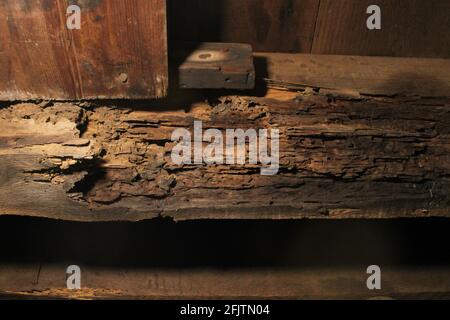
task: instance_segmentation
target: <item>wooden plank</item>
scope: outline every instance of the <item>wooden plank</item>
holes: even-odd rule
[[[228,0],[213,1],[195,0],[186,0],[184,1],[170,1],[170,26],[172,39],[179,41],[224,42],[250,43],[255,51],[302,52],[309,53],[311,49],[316,19],[318,10],[319,0]]]
[[[0,214],[24,215],[83,221],[112,220],[136,220],[167,216],[178,220],[201,219],[231,219],[374,218],[450,216],[448,196],[450,185],[447,175],[450,163],[449,154],[450,102],[448,97],[423,98],[419,96],[338,97],[320,92],[302,92],[270,91],[266,97],[227,96],[208,99],[204,96],[170,107],[162,102],[151,104],[147,103],[119,108],[106,102],[98,104],[57,104],[48,106],[36,104],[13,104],[0,109],[0,163]],[[170,154],[176,143],[171,140],[174,131],[183,127],[192,133],[194,121],[201,121],[204,128],[214,128],[225,134],[227,129],[278,129],[280,133],[280,168],[275,176],[261,176],[261,165],[208,165],[202,164],[180,165],[174,164]]]
[[[38,284],[31,281],[25,282],[26,278],[36,279],[37,269],[30,270],[18,265],[0,266],[0,297],[12,299],[159,299],[359,299],[448,299],[450,295],[450,268],[404,268],[398,267],[382,271],[382,290],[368,290],[366,286],[367,275],[363,268],[354,267],[303,269],[281,269],[259,268],[255,270],[159,270],[141,270],[118,268],[82,267],[82,290],[68,290],[65,286],[67,265],[42,265]]]
[[[450,57],[450,36],[447,31],[449,27],[449,2],[440,0],[381,0],[376,3],[382,7],[383,31],[370,31],[366,29],[367,7],[374,3],[367,0],[243,0],[229,0],[211,1],[195,0],[175,1],[169,1],[171,38],[175,41],[222,42],[235,42],[250,43],[255,51],[266,52],[277,52],[387,56],[445,58]]]
[[[8,0],[0,2],[0,94],[0,100],[53,99],[138,98],[165,97],[168,83],[166,20],[165,0],[110,0],[75,1],[82,9],[80,30],[67,30],[66,25],[66,8],[74,1],[58,0],[45,1],[41,0],[21,1]]]
[[[426,96],[450,96],[450,59],[389,58],[385,57],[368,57],[346,56],[293,54],[263,53],[256,53],[255,58],[260,67],[267,68],[263,73],[270,86],[299,90],[308,87],[342,91],[348,94],[390,95],[401,94],[416,94]]]
[[[450,27],[450,2],[439,0],[380,0],[375,3],[369,0],[322,0],[320,4],[320,10],[318,18],[312,53],[317,54],[363,55],[380,56],[427,57],[446,58],[450,57],[450,35],[448,31]],[[382,12],[382,30],[368,30],[366,26],[367,15],[365,10],[372,4],[380,5]]]
[[[244,44],[222,43],[203,43],[195,47],[194,51],[187,54],[187,56],[178,68],[179,87],[184,88],[194,88],[199,89],[203,88],[218,89],[222,88],[229,89],[253,89],[255,85],[255,72],[253,60],[253,54],[251,46]],[[186,57],[182,53],[181,57]]]

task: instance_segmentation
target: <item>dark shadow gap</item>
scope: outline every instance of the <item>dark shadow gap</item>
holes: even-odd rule
[[[0,264],[61,263],[111,267],[185,269],[202,268],[223,269],[262,268],[341,267],[366,266],[373,264],[396,266],[450,266],[450,256],[448,252],[450,241],[450,219],[384,220],[343,220],[261,221],[199,221],[175,223],[168,218],[134,223],[80,223],[21,217],[5,217],[0,217]]]

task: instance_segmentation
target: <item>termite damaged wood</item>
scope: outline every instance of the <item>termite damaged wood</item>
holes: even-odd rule
[[[283,54],[257,54],[255,59],[259,85],[256,91],[223,96],[218,93],[204,93],[177,92],[168,99],[155,101],[51,102],[4,102],[0,110],[0,214],[24,215],[83,221],[114,220],[138,220],[164,216],[176,219],[288,219],[311,218],[377,218],[449,216],[450,128],[450,63],[444,59],[413,59]],[[196,121],[201,121],[204,129],[216,129],[223,133],[228,129],[276,129],[279,133],[279,166],[276,176],[262,176],[260,165],[210,165],[200,164],[178,165],[173,163],[171,155],[174,145],[172,135],[178,128],[192,131]],[[267,87],[277,87],[262,94],[262,78]]]
[[[177,220],[196,219],[282,219],[317,218],[374,218],[450,216],[450,98],[403,96],[388,97],[382,96],[341,97],[308,90],[302,93],[270,89],[264,97],[244,96],[222,96],[171,107],[154,105],[147,108],[116,107],[114,102],[46,103],[8,103],[0,109],[0,215],[23,215],[82,221],[117,220],[138,220],[164,216]],[[277,128],[280,133],[280,167],[277,176],[263,176],[256,165],[174,165],[171,160],[172,134],[176,128],[192,129],[195,120],[201,120],[204,127],[222,130],[229,128]]]

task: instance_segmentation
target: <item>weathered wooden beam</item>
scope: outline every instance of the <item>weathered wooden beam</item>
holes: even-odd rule
[[[63,264],[55,265],[46,264],[39,267],[30,265],[1,265],[0,298],[13,299],[217,299],[385,299],[448,299],[450,295],[450,274],[448,268],[406,268],[396,267],[383,271],[383,290],[368,290],[366,286],[367,277],[364,268],[347,267],[335,268],[280,269],[262,268],[255,270],[172,270],[174,271],[147,269],[141,270],[122,268],[83,267],[82,290],[68,290],[65,286],[65,273],[67,266]]]
[[[83,103],[6,103],[0,110],[0,209],[0,214],[14,214],[87,221],[104,220],[139,220],[163,215],[177,219],[220,218],[256,219],[265,218],[349,218],[437,216],[450,216],[450,181],[447,176],[450,169],[450,95],[447,90],[449,64],[444,60],[371,60],[375,65],[365,65],[366,58],[348,57],[339,58],[292,56],[288,59],[265,55],[268,68],[267,78],[294,83],[304,74],[292,70],[309,69],[312,80],[299,87],[280,86],[285,90],[269,90],[264,97],[238,96],[208,97],[200,94],[195,98],[139,103],[123,103],[118,109],[113,102]],[[174,130],[181,129],[193,130],[195,121],[202,121],[204,129],[214,128],[225,135],[227,129],[279,129],[279,169],[274,176],[261,175],[261,165],[236,165],[174,164],[170,154],[177,143],[171,140]],[[389,78],[397,63],[399,70],[408,70],[408,65],[417,71],[407,78],[417,86],[397,86],[393,92],[389,86],[399,84]],[[379,72],[371,82],[364,70],[386,70],[386,86],[379,86],[382,78]],[[427,65],[433,70],[436,86],[428,86]],[[325,77],[325,69],[333,70],[333,66],[339,70],[340,82],[331,79],[338,71],[330,71],[330,80]],[[332,59],[335,63],[323,65],[316,62],[320,59]],[[313,69],[306,59],[319,66]],[[425,97],[414,95],[416,89]],[[406,95],[392,95],[403,91]],[[354,91],[341,90],[350,87]],[[324,86],[327,80],[332,85]]]
[[[0,214],[26,215],[75,220],[136,220],[160,216],[169,216],[179,220],[205,218],[281,219],[286,218],[378,218],[429,216],[450,216],[450,181],[447,176],[450,169],[450,98],[382,97],[358,99],[333,97],[328,95],[272,91],[264,98],[236,96],[218,97],[215,103],[199,102],[182,106],[180,111],[163,106],[156,109],[117,108],[107,102],[98,105],[58,103],[47,105],[31,103],[10,105],[0,109],[0,197]],[[171,141],[172,133],[179,128],[193,129],[195,120],[202,120],[204,129],[215,128],[224,133],[226,129],[277,128],[280,134],[279,145],[280,166],[277,175],[263,176],[258,165],[175,165],[170,155],[176,143]]]
[[[324,92],[331,91],[335,94],[354,95],[379,95],[386,96],[400,94],[413,94],[425,96],[450,96],[450,59],[431,59],[376,57],[319,55],[271,53],[254,53],[258,71],[258,77],[263,77],[266,81],[268,86],[292,90],[303,90],[307,88],[315,88]]]

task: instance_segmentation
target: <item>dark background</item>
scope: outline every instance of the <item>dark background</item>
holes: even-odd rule
[[[168,0],[169,41],[216,42],[239,42],[252,44],[254,51],[267,52],[279,52],[384,56],[421,57],[431,57],[450,58],[450,1],[445,0],[269,0]],[[368,30],[366,26],[367,7],[373,4],[380,5],[382,12],[382,30]]]
[[[106,267],[183,269],[291,268],[313,267],[359,267],[374,264],[396,267],[448,267],[450,263],[449,245],[450,241],[450,219],[342,220],[257,221],[196,221],[175,223],[170,219],[159,219],[141,222],[81,223],[23,217],[0,217],[0,264],[54,264],[76,262],[82,265]]]

